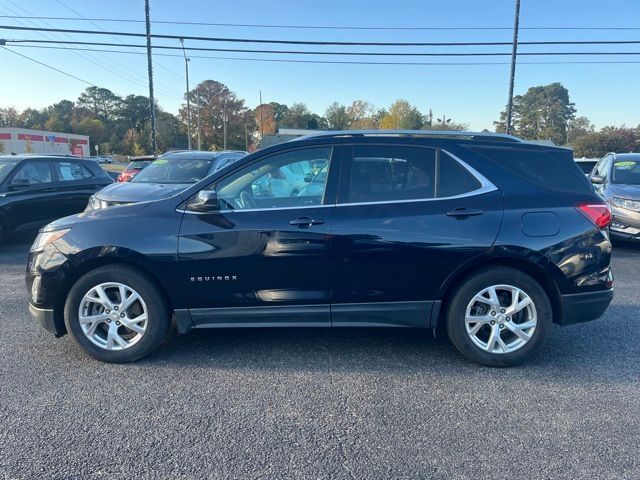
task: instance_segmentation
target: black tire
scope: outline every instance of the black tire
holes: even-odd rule
[[[107,265],[88,272],[75,283],[68,294],[65,304],[64,315],[66,329],[87,354],[98,360],[111,363],[126,363],[135,361],[146,356],[160,344],[167,334],[170,323],[171,312],[157,284],[144,273],[137,269],[126,265]],[[82,330],[79,320],[79,308],[84,295],[97,285],[109,282],[115,282],[122,283],[132,288],[142,297],[147,308],[147,324],[145,332],[137,343],[125,349],[117,351],[107,350],[96,345],[89,340]]]
[[[449,337],[458,351],[468,358],[483,365],[494,367],[508,367],[517,365],[525,361],[539,351],[547,337],[553,320],[552,306],[546,293],[540,284],[528,275],[519,270],[508,267],[497,266],[478,271],[468,280],[458,286],[453,293],[446,307],[446,324]],[[513,286],[522,290],[531,298],[537,314],[537,324],[530,339],[523,345],[515,351],[507,353],[492,353],[481,348],[472,341],[466,329],[465,318],[467,306],[476,294],[491,286],[500,284]]]

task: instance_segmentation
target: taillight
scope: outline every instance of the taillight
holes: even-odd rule
[[[574,207],[595,225],[600,229],[606,228],[610,224],[612,219],[611,212],[607,204],[601,203],[579,203]]]

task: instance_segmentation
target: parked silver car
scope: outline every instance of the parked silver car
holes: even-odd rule
[[[619,239],[633,241],[640,241],[640,153],[619,154],[615,153],[609,153],[597,163],[590,176],[591,182],[595,185],[597,192],[603,196],[610,205],[613,217],[610,229],[611,236]]]

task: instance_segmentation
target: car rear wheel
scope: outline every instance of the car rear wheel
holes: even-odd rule
[[[523,362],[534,354],[542,347],[552,322],[552,308],[547,295],[539,283],[528,275],[516,269],[505,267],[496,267],[480,271],[457,288],[448,304],[446,312],[448,334],[452,342],[461,353],[473,360],[487,366],[503,367],[516,365]]]
[[[170,312],[156,284],[144,274],[136,269],[122,265],[111,265],[95,269],[79,279],[69,293],[65,306],[65,322],[67,329],[79,345],[91,356],[101,361],[118,363],[131,362],[143,357],[155,349],[166,335],[170,322]]]

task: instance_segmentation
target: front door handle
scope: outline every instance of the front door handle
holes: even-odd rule
[[[446,213],[447,216],[457,218],[466,218],[471,216],[475,216],[483,214],[483,210],[479,209],[457,208],[453,210]]]
[[[300,217],[300,218],[293,220],[289,221],[290,225],[292,225],[297,226],[301,228],[308,227],[312,225],[317,225],[326,223],[325,222],[325,220],[321,219],[313,219],[309,217]]]

